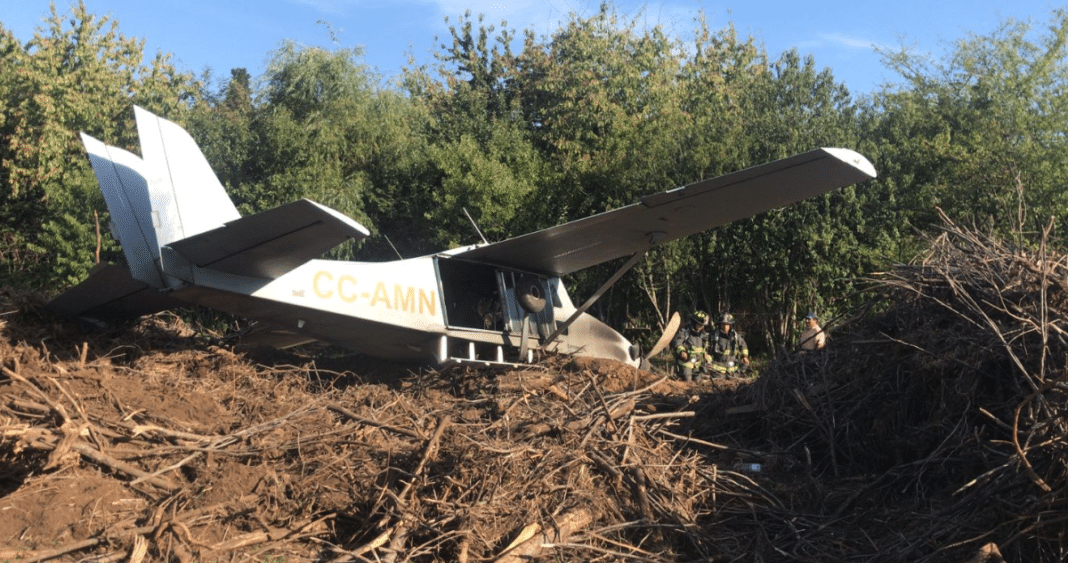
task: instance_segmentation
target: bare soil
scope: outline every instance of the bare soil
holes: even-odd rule
[[[623,521],[673,510],[648,496],[680,470],[687,473],[685,499],[662,499],[690,506],[704,495],[694,465],[710,467],[704,453],[682,447],[685,437],[652,440],[655,432],[692,419],[701,388],[611,361],[548,358],[539,365],[506,371],[459,368],[443,372],[379,362],[325,348],[289,352],[261,349],[238,352],[196,335],[176,315],[155,316],[128,328],[106,331],[92,330],[43,314],[41,295],[4,293],[0,309],[0,428],[4,433],[0,446],[0,560],[272,560],[476,560],[539,555],[547,539],[577,541],[597,522]],[[582,539],[569,552],[580,560],[589,555]],[[522,546],[511,546],[524,531],[537,537]],[[607,550],[634,551],[617,540]],[[615,523],[598,533],[619,537]],[[658,464],[641,470],[643,457]]]

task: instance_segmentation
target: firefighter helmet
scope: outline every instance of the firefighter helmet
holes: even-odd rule
[[[698,324],[704,325],[708,324],[709,315],[703,311],[699,310],[691,313],[690,315],[690,319],[693,323]]]
[[[719,324],[727,324],[731,325],[735,324],[735,321],[733,315],[729,313],[724,313],[719,320]]]

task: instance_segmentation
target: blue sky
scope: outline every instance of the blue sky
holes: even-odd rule
[[[343,46],[363,48],[366,62],[387,78],[399,75],[410,53],[418,64],[432,62],[431,54],[448,35],[447,15],[453,23],[465,10],[486,15],[486,22],[497,24],[504,19],[515,30],[533,29],[539,36],[551,34],[571,12],[586,16],[596,12],[600,3],[595,0],[84,0],[90,12],[117,20],[123,35],[144,38],[149,55],[159,51],[171,53],[181,68],[198,73],[210,66],[217,77],[228,77],[231,67],[245,67],[255,76],[262,74],[269,55],[286,38],[302,44],[331,47],[330,27]],[[706,0],[643,2],[615,0],[616,11],[645,25],[660,25],[671,34],[691,38],[695,16],[703,10],[713,30],[732,22],[740,34],[753,36],[766,47],[772,58],[793,47],[804,55],[812,55],[820,68],[827,67],[856,94],[864,94],[897,77],[883,66],[874,45],[894,49],[903,46],[939,59],[949,45],[971,33],[986,35],[1007,18],[1032,21],[1043,30],[1055,4],[1037,0],[970,0],[824,1],[794,2],[763,0]],[[24,42],[48,15],[48,0],[0,0],[0,23]],[[69,0],[56,0],[60,13],[69,13]]]

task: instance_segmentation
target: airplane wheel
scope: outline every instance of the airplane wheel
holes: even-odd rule
[[[546,298],[542,294],[542,288],[540,280],[536,278],[526,278],[519,281],[517,289],[518,300],[523,309],[531,313],[538,313],[545,309],[547,302]]]

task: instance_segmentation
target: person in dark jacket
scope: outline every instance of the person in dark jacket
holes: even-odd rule
[[[681,379],[689,382],[700,373],[707,361],[711,359],[707,352],[709,335],[705,328],[708,322],[708,314],[703,311],[696,311],[690,314],[690,324],[679,329],[672,341],[672,347],[676,360],[677,372]]]
[[[708,366],[713,376],[724,377],[742,370],[747,370],[750,362],[748,349],[744,339],[734,328],[735,318],[729,313],[725,313],[720,318],[718,324],[719,328],[710,336],[709,351],[711,358]]]

